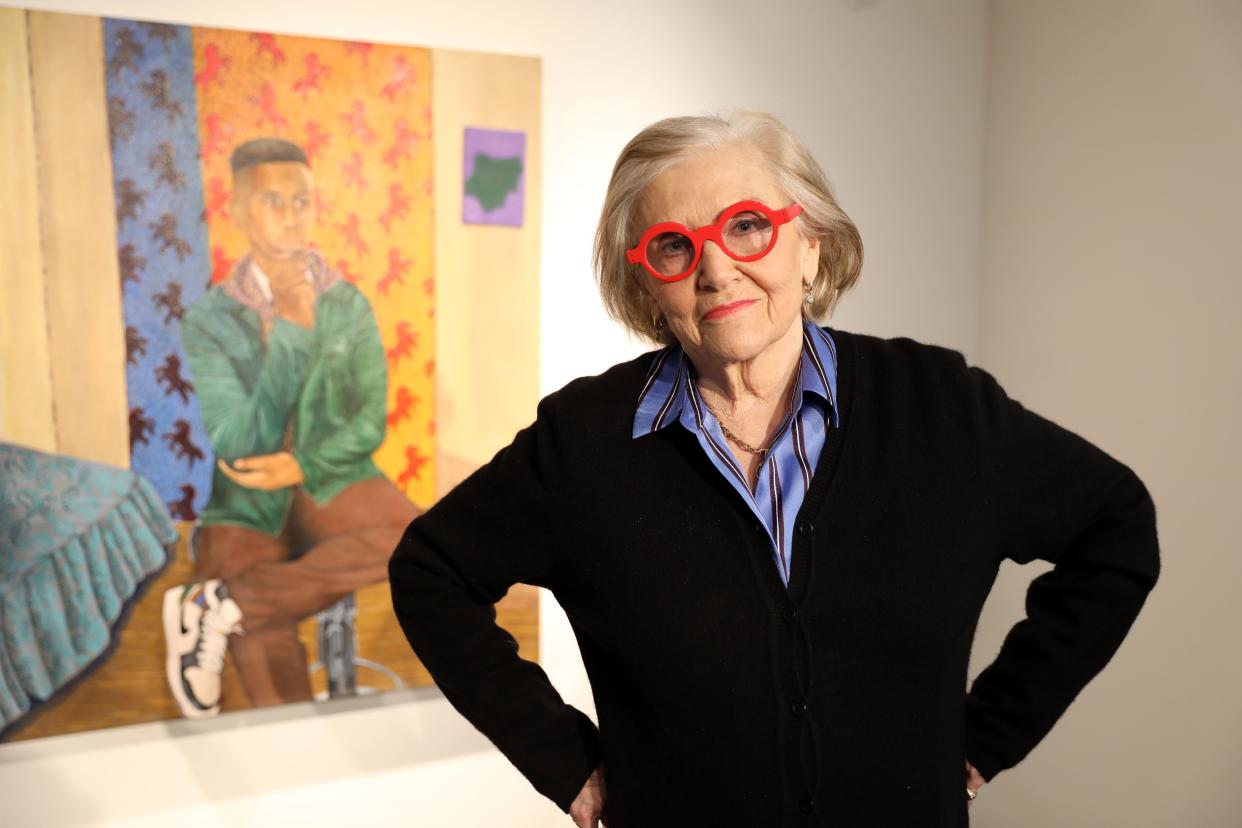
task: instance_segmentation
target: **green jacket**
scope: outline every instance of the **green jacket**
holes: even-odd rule
[[[203,421],[217,457],[231,464],[239,458],[283,451],[286,427],[292,422],[291,450],[304,472],[303,489],[318,502],[327,502],[349,484],[381,474],[370,457],[385,437],[388,372],[379,332],[367,297],[317,260],[312,269],[319,292],[312,331],[278,317],[256,300],[250,307],[237,285],[247,272],[248,256],[226,281],[212,288],[184,314],[182,338]],[[201,515],[202,525],[233,524],[275,535],[281,533],[292,499],[292,488],[264,492],[239,486],[215,467],[211,495]],[[265,348],[260,331],[265,323],[272,325]]]

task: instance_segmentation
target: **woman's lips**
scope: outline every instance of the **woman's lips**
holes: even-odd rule
[[[714,320],[737,312],[747,307],[758,300],[752,299],[750,300],[742,300],[718,306],[711,309],[702,316],[702,320]]]

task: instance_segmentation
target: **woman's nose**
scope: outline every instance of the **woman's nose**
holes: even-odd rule
[[[696,275],[697,283],[701,288],[712,289],[722,287],[737,276],[736,263],[715,241],[708,240],[704,242]]]

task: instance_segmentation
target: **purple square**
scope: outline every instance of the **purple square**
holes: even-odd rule
[[[464,139],[463,222],[469,224],[485,224],[521,227],[524,221],[525,132],[495,130],[466,127]]]

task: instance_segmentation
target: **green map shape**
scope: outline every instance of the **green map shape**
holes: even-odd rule
[[[494,158],[483,153],[477,153],[474,158],[474,166],[473,173],[465,183],[465,192],[477,198],[485,212],[490,212],[500,207],[510,193],[516,191],[518,180],[522,172],[522,161],[519,157]]]

